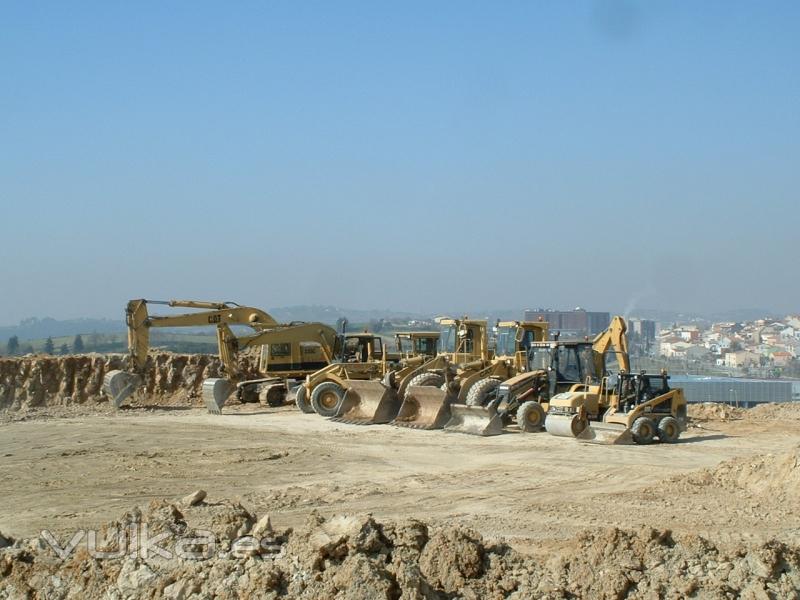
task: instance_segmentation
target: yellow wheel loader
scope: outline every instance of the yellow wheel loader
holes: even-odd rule
[[[406,356],[392,369],[387,369],[382,379],[349,383],[345,397],[336,414],[337,419],[346,422],[362,424],[393,422],[404,426],[421,427],[423,422],[437,421],[443,413],[445,392],[440,389],[446,382],[447,373],[456,361],[467,362],[479,360],[483,365],[490,355],[486,330],[486,321],[446,318],[439,321],[441,332],[425,332],[417,335],[430,338],[425,344],[416,346],[414,356]],[[414,400],[406,404],[407,392],[412,385],[419,390]],[[432,343],[435,335],[438,339],[438,349]],[[434,395],[426,396],[429,391]]]
[[[388,352],[384,347],[382,338],[371,333],[360,333],[341,335],[337,343],[334,362],[323,368],[307,376],[305,382],[297,389],[296,403],[303,412],[313,412],[326,417],[335,417],[340,414],[346,390],[353,389],[360,383],[371,380],[380,380],[396,365],[399,354]],[[391,397],[384,395],[375,399],[374,406],[365,401],[357,412],[352,406],[350,412],[362,414],[370,411],[373,418],[383,421],[394,409]]]

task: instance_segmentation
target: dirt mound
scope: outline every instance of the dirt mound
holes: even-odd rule
[[[748,410],[734,407],[725,404],[708,402],[697,404],[688,404],[688,415],[691,420],[698,421],[723,421],[738,420],[743,418]]]
[[[127,363],[126,355],[112,355],[90,354],[61,357],[40,356],[0,359],[0,409],[23,409],[50,406],[62,406],[108,402],[102,391],[104,375],[111,370],[125,368]],[[187,355],[167,353],[151,353],[144,374],[144,385],[129,402],[134,404],[143,402],[160,404],[182,402],[199,403],[201,385],[204,378],[221,376],[221,364],[218,357],[209,355]],[[249,373],[253,368],[252,359],[245,358],[244,370]]]
[[[327,519],[313,512],[298,530],[273,530],[268,518],[257,521],[240,503],[228,501],[188,505],[157,500],[146,509],[130,511],[95,534],[96,543],[81,544],[63,561],[43,539],[9,541],[10,545],[0,549],[0,598],[34,595],[56,598],[203,598],[388,598],[628,598],[689,597],[796,598],[800,583],[800,553],[797,548],[776,542],[723,551],[698,536],[673,537],[669,531],[651,530],[632,532],[610,529],[588,531],[563,544],[544,561],[518,553],[503,543],[489,544],[475,532],[454,525],[434,529],[414,519],[381,524],[369,516],[337,516]],[[119,544],[118,531],[135,532],[140,546]],[[143,552],[141,539],[152,541]],[[109,553],[98,557],[96,549]]]
[[[690,419],[698,422],[709,421],[730,421],[739,420],[747,422],[782,421],[800,421],[800,402],[787,402],[785,403],[764,403],[749,409],[741,408],[719,403],[711,403],[689,404],[688,413]]]
[[[684,475],[670,477],[657,487],[650,490],[654,493],[662,493],[665,488],[675,492],[690,493],[702,492],[704,488],[714,487],[718,490],[725,490],[733,495],[740,496],[745,495],[751,498],[772,504],[777,502],[785,506],[800,506],[800,445],[790,452],[779,454],[768,454],[736,458],[722,462],[715,468],[705,469]]]

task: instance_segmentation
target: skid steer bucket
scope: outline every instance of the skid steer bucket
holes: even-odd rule
[[[498,414],[494,408],[488,408],[452,403],[450,407],[451,418],[445,425],[444,430],[482,436],[499,435],[503,433],[503,428],[502,417]]]
[[[386,386],[380,381],[358,381],[352,380],[347,382],[347,388],[337,413],[331,420],[339,422],[354,424],[382,424],[390,422],[397,414],[399,407],[399,400],[394,389]]]
[[[392,423],[397,426],[429,430],[443,428],[450,418],[450,403],[445,392],[438,387],[428,386],[410,386],[406,391],[404,399],[397,415]]]
[[[229,396],[234,392],[235,386],[227,380],[222,378],[210,378],[203,381],[202,388],[202,397],[210,414],[221,414],[221,410]]]
[[[141,377],[139,375],[119,370],[112,370],[105,374],[103,384],[103,391],[110,399],[115,408],[119,409],[122,404],[142,383]]]
[[[577,437],[579,440],[599,444],[626,445],[635,443],[630,429],[620,424],[614,424],[592,423],[581,432]]]

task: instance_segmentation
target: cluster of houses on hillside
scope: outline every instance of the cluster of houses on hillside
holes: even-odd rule
[[[709,328],[693,324],[685,325],[676,325],[661,330],[659,336],[659,349],[662,356],[670,358],[703,362],[731,368],[770,367],[788,367],[800,357],[800,316],[789,316],[780,320],[771,320],[761,319],[754,321],[737,323],[731,322],[714,323]]]

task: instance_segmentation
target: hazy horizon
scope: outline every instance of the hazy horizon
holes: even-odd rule
[[[437,308],[507,306],[628,310],[632,307],[706,313],[762,306],[779,314],[800,312],[800,284],[793,276],[796,260],[800,138],[800,3],[654,3],[623,1],[486,5],[410,3],[390,9],[369,3],[256,4],[5,4],[0,49],[5,84],[0,91],[0,196],[2,200],[0,321],[8,326],[32,316],[117,318],[129,297],[229,300],[258,306],[331,305],[362,310],[385,306],[420,314]]]

